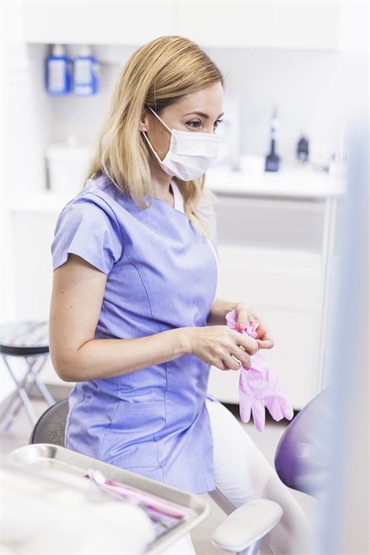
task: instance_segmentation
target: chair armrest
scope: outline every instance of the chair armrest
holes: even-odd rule
[[[212,543],[219,549],[236,553],[242,551],[262,538],[279,522],[283,514],[282,508],[276,503],[272,501],[264,499],[257,499],[249,502],[238,508],[225,519],[218,527],[213,534],[212,539]]]

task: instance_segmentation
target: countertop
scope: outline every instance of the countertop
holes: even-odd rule
[[[206,184],[208,188],[216,194],[225,195],[292,198],[323,199],[334,196],[339,196],[345,193],[346,182],[344,176],[336,176],[317,170],[293,167],[287,167],[276,173],[271,172],[255,173],[229,172],[215,169],[207,173]],[[58,214],[67,202],[73,198],[73,194],[66,195],[46,190],[23,196],[19,198],[14,198],[11,204],[13,212],[32,212]]]
[[[252,173],[212,171],[208,172],[206,184],[214,193],[247,196],[284,197],[295,198],[323,198],[331,196],[339,196],[345,193],[346,180],[344,176],[334,176],[326,172],[300,167],[287,167],[278,172],[270,172]]]

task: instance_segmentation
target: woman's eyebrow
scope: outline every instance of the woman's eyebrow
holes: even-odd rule
[[[206,119],[209,119],[209,115],[205,113],[196,111],[189,113],[183,115],[185,116],[194,115],[198,115]],[[218,119],[224,115],[224,113],[222,113],[215,119]]]

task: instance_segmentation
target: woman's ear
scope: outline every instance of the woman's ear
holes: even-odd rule
[[[148,113],[146,109],[144,108],[141,115],[139,127],[139,131],[142,132],[147,132],[148,128]]]

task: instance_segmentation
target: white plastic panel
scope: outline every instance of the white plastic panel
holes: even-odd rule
[[[102,1],[72,2],[50,1],[48,2],[23,2],[23,24],[24,38],[26,42],[31,42],[53,44],[57,43],[68,44],[132,44],[141,45],[161,35],[172,34],[173,30],[173,7],[172,2],[140,2],[132,1],[122,2]]]
[[[284,2],[276,0],[272,1],[243,1],[199,2],[175,1],[176,33],[187,36],[205,46],[262,48],[301,49],[331,49],[336,50],[339,46],[339,35],[341,11],[341,2]]]

